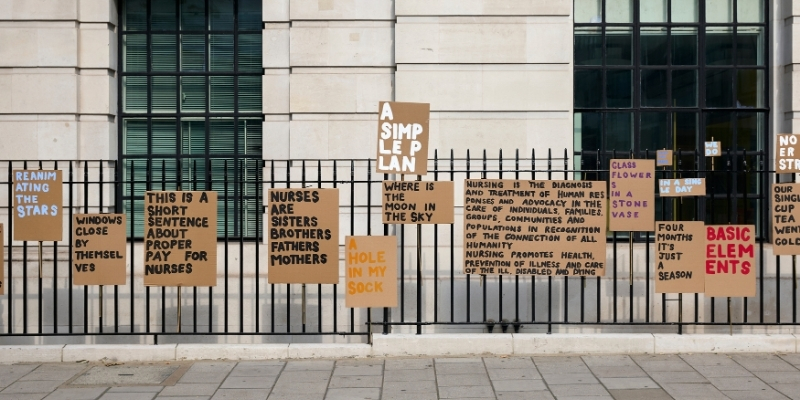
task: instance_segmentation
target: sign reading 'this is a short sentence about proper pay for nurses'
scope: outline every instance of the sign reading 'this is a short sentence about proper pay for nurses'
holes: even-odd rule
[[[407,174],[426,175],[427,169],[430,105],[425,103],[379,102],[379,109],[376,172],[390,174]]]

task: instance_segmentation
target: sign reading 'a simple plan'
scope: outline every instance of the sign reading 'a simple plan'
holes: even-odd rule
[[[655,190],[654,186],[655,168],[655,160],[633,159],[613,159],[610,163],[610,185],[609,198],[610,202],[609,221],[609,231],[654,231],[655,216]]]
[[[12,195],[13,209],[13,239],[23,241],[61,241],[63,235],[62,230],[63,224],[61,212],[62,196],[62,170],[14,170],[13,175],[13,186],[14,190]]]
[[[425,175],[427,171],[428,145],[429,132],[430,104],[423,103],[379,102],[378,145],[376,168],[377,173],[396,174],[408,174]]]
[[[449,181],[432,182],[428,181],[382,181],[382,188],[382,219],[384,224],[449,224],[454,222],[454,183]]]
[[[346,307],[396,307],[398,303],[397,284],[397,236],[347,236],[345,240],[346,282]]]
[[[755,259],[754,255],[755,243],[755,225],[710,225],[705,227],[706,231],[705,272],[705,296],[710,297],[750,297],[756,295]]]
[[[75,214],[73,218],[73,250],[72,257],[73,285],[124,285],[126,281],[126,214]]]
[[[800,143],[798,143],[798,135],[790,134],[778,134],[776,140],[776,173],[800,173]]]

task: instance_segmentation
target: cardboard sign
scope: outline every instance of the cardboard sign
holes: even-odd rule
[[[781,184],[772,184],[773,201],[771,218],[773,223],[772,239],[773,247],[773,253],[776,255],[800,255],[800,183],[785,183]]]
[[[396,307],[398,303],[397,282],[397,241],[396,236],[347,236],[345,240],[346,248],[345,254],[346,266],[346,307]]]
[[[464,199],[464,272],[468,274],[496,274],[562,276],[603,276],[605,272],[606,247],[606,183],[598,181],[543,181],[479,179],[464,181],[465,194]]]
[[[692,221],[667,222],[657,221],[656,228],[655,293],[703,293],[705,282],[704,259],[700,256],[705,250],[705,227],[703,221]]]
[[[12,195],[13,211],[13,239],[21,241],[61,241],[63,235],[62,230],[63,226],[61,204],[62,206],[62,170],[13,170],[13,181],[14,191]]]
[[[655,165],[654,160],[632,159],[612,159],[610,163],[610,182],[609,231],[653,231],[655,220],[655,191],[654,187]]]
[[[144,285],[149,286],[216,286],[217,278],[217,193],[213,191],[147,191],[145,195],[145,208]]]
[[[673,162],[673,154],[672,150],[657,150],[656,165],[659,166],[672,166]]]
[[[755,225],[710,225],[706,226],[705,277],[705,296],[710,297],[750,297],[756,295],[756,277],[754,252],[755,244]]]
[[[721,155],[721,141],[704,141],[705,157],[716,157]]]
[[[270,189],[268,193],[269,251],[268,283],[290,283],[335,284],[339,282],[339,248],[338,244],[339,226],[339,189],[316,189]]]
[[[0,224],[0,295],[4,294],[5,287],[4,268],[5,263],[4,252],[5,245],[4,226],[3,224]]]
[[[73,246],[72,257],[73,279],[73,285],[124,285],[126,281],[126,214],[75,214],[73,218]]]
[[[797,139],[798,135],[790,134],[778,134],[776,142],[776,173],[800,173],[800,146]]]
[[[383,181],[382,188],[382,219],[384,224],[450,224],[454,222],[454,183],[448,181],[438,182],[416,181]]]
[[[430,104],[423,103],[379,102],[379,108],[376,173],[426,175],[427,169],[430,108]]]
[[[659,197],[675,197],[698,196],[705,196],[706,190],[705,178],[683,178],[679,179],[659,179]]]

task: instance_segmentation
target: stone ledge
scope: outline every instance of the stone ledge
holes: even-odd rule
[[[7,346],[0,346],[0,363],[31,363],[54,362],[61,362],[64,345],[20,345],[16,346],[11,345]]]
[[[373,336],[372,356],[377,357],[431,356],[472,356],[481,355],[512,354],[514,348],[513,343],[513,338],[511,334],[430,334],[426,335],[404,334],[383,335],[377,334]]]
[[[110,361],[121,362],[175,361],[176,348],[176,344],[159,345],[131,344],[107,345],[95,344],[93,345],[67,345],[63,348],[62,359],[63,362],[74,362],[83,360],[93,362],[105,359]]]
[[[175,354],[177,360],[255,360],[282,359],[288,357],[289,344],[178,344]]]
[[[652,334],[513,334],[514,354],[521,355],[552,354],[649,354],[654,352],[654,340]]]
[[[298,343],[288,345],[288,359],[308,359],[331,358],[366,358],[372,355],[373,348],[368,344],[314,344]]]
[[[660,354],[693,353],[727,353],[750,352],[777,353],[797,353],[797,338],[791,334],[778,334],[774,335],[762,334],[736,334],[732,335],[718,334],[709,335],[699,334],[688,335],[666,334],[654,334],[655,344],[655,353]]]

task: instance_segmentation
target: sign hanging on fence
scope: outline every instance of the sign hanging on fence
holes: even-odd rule
[[[783,183],[779,184],[772,184],[773,201],[771,219],[773,223],[772,234],[773,251],[774,255],[800,255],[800,183]]]
[[[268,193],[269,199],[268,207],[269,215],[269,253],[268,283],[338,284],[339,279],[339,189],[270,189]]]
[[[657,150],[656,165],[659,166],[672,166],[673,160],[673,150]]]
[[[6,284],[4,276],[5,254],[4,250],[5,246],[4,225],[0,223],[0,295],[4,294]]]
[[[382,188],[382,219],[384,224],[449,224],[454,222],[454,183],[449,181],[434,182],[430,181],[383,181]]]
[[[706,235],[705,268],[705,296],[710,297],[750,297],[756,295],[755,258],[755,225],[710,225],[705,227]]]
[[[144,284],[148,286],[198,286],[207,287],[216,286],[217,278],[217,193],[213,191],[149,191],[145,193],[144,205],[145,209]]]
[[[798,140],[798,135],[792,134],[778,134],[776,140],[776,173],[800,173],[800,144]]]
[[[63,226],[61,206],[62,202],[62,170],[13,170],[13,192],[12,196],[13,208],[13,239],[21,241],[61,241],[63,236]]]
[[[716,157],[721,155],[721,141],[704,141],[705,157]]]
[[[345,253],[346,269],[346,307],[396,307],[398,303],[397,282],[397,236],[346,236],[345,241],[346,249]]]
[[[427,171],[429,133],[430,103],[380,102],[379,107],[376,172],[390,174],[408,174],[425,175]]]
[[[606,249],[606,183],[598,181],[541,181],[481,179],[471,180],[464,180],[464,272],[468,274],[494,274],[563,276],[601,276],[605,275]]]
[[[655,293],[700,293],[704,291],[705,264],[701,255],[705,250],[705,227],[703,221],[681,221],[675,222],[657,221],[656,228]]]
[[[126,214],[75,214],[73,218],[73,230],[72,234],[73,246],[72,257],[73,285],[124,285],[126,281]]]
[[[699,196],[705,196],[706,192],[706,187],[705,178],[682,178],[678,179],[659,179],[659,197],[676,197]]]
[[[609,198],[610,202],[609,219],[609,231],[653,231],[655,222],[655,190],[654,186],[655,172],[655,160],[633,159],[611,159],[610,164],[610,185]]]

